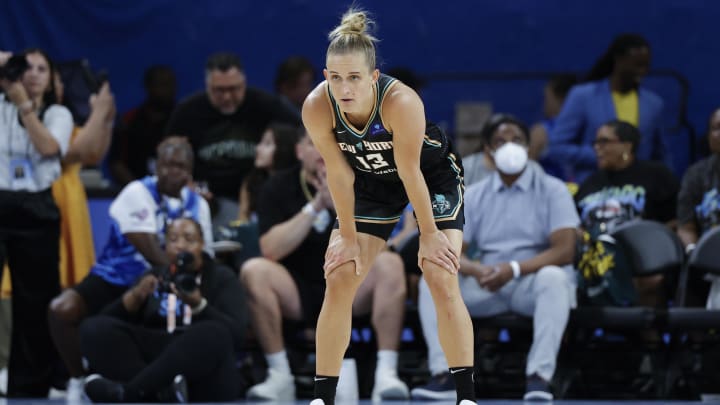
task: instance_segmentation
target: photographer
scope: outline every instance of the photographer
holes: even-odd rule
[[[60,290],[58,270],[59,254],[60,215],[51,192],[51,186],[61,172],[60,162],[68,147],[73,125],[72,116],[66,108],[56,104],[52,78],[54,69],[49,57],[41,49],[32,49],[15,56],[0,51],[0,85],[4,93],[0,95],[0,265],[7,261],[11,273],[13,296],[13,322],[9,366],[8,397],[46,397],[48,393],[51,365],[54,358],[53,346],[48,331],[46,313],[49,302]]]
[[[203,250],[204,242],[200,225],[192,219],[182,218],[173,221],[168,227],[166,238],[166,253],[171,267],[156,268],[142,276],[137,284],[97,316],[88,319],[80,326],[81,350],[92,371],[98,373],[87,378],[85,386],[86,393],[93,402],[198,401],[230,401],[237,397],[237,378],[234,353],[238,350],[244,337],[246,321],[244,292],[231,270],[215,263]]]
[[[192,217],[200,223],[204,230],[206,250],[212,255],[212,240],[209,208],[204,199],[187,186],[191,179],[193,160],[192,148],[183,137],[167,137],[157,148],[157,176],[149,176],[126,185],[113,201],[108,211],[111,221],[107,240],[99,256],[86,277],[78,284],[66,289],[51,301],[48,316],[51,333],[58,351],[72,377],[68,384],[67,398],[78,397],[74,392],[81,391],[85,370],[81,361],[78,329],[82,320],[89,316],[96,315],[106,306],[122,295],[149,267],[169,264],[163,248],[167,222],[182,217]]]

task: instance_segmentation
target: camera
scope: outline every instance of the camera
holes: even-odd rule
[[[193,270],[194,258],[192,254],[188,252],[180,252],[177,256],[175,262],[168,267],[161,275],[161,284],[159,289],[163,291],[171,291],[170,287],[170,283],[174,283],[177,290],[181,293],[186,294],[190,294],[196,290],[199,286],[196,279],[197,273]]]
[[[19,55],[14,55],[8,59],[4,66],[0,66],[0,79],[6,79],[12,82],[18,81],[22,76],[30,67],[24,54],[17,54]]]

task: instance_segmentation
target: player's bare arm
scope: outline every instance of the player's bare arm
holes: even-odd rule
[[[422,102],[414,91],[404,85],[398,85],[387,97],[383,106],[382,114],[393,135],[394,154],[399,176],[403,183],[409,199],[415,210],[420,231],[421,245],[419,255],[419,264],[421,268],[423,259],[429,260],[451,272],[457,273],[459,252],[455,252],[445,235],[437,229],[433,216],[430,195],[420,165],[420,159],[426,125],[424,109]]]

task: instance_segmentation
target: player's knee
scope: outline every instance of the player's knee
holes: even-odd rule
[[[457,290],[457,287],[453,288],[453,286],[457,286],[457,276],[452,274],[438,266],[427,266],[423,274],[423,278],[427,286],[434,296],[447,297],[451,295],[452,291]]]
[[[361,283],[362,278],[356,274],[354,264],[352,265],[343,265],[328,274],[326,278],[326,288],[328,293],[333,294],[335,293],[346,294],[351,291],[355,291]]]

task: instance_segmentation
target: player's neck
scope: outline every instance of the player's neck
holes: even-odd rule
[[[375,109],[377,99],[375,91],[375,87],[373,85],[373,93],[372,98],[365,104],[367,105],[361,107],[360,111],[354,112],[344,112],[346,118],[351,124],[357,128],[361,129],[365,127],[369,120],[372,114]]]

